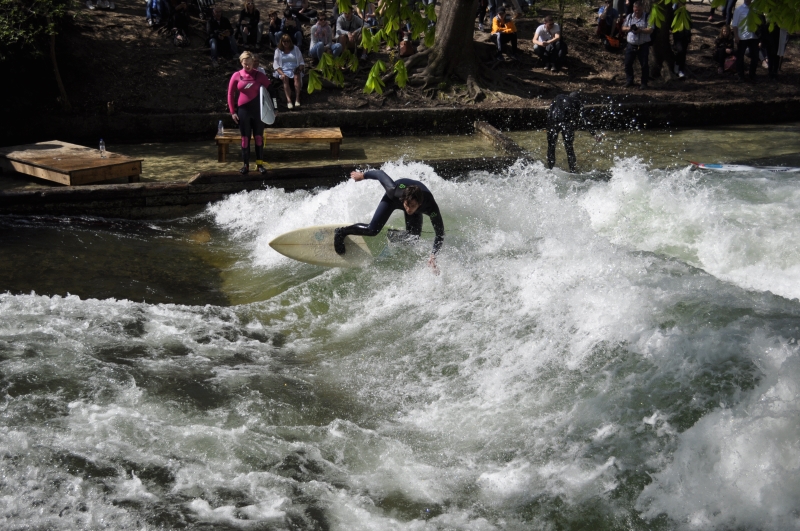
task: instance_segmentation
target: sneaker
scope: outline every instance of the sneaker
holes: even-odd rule
[[[297,100],[294,104],[294,106],[295,108],[300,107],[300,102],[298,101]]]
[[[95,10],[96,8],[95,4],[90,0],[87,0],[86,3],[87,8],[91,10]],[[148,19],[148,25],[152,25],[152,21]]]
[[[639,88],[641,90],[647,90],[648,88],[647,84],[641,84]]]
[[[360,57],[361,60],[366,61],[368,59],[368,55],[366,53],[362,53],[362,55]]]
[[[276,110],[278,107],[277,99],[275,98],[272,99],[273,105],[273,110]]]
[[[344,240],[346,236],[342,231],[343,227],[335,229],[334,234],[334,249],[336,253],[340,255],[344,255],[346,251]]]
[[[219,66],[219,63],[217,59],[212,59],[211,61],[212,67],[216,68],[217,67]]]
[[[246,165],[246,164],[242,166],[239,171],[240,174],[245,175],[249,173],[249,165]]]
[[[484,31],[484,27],[482,23],[481,25],[480,22],[478,26],[478,31],[482,32]]]
[[[287,107],[289,110],[293,109],[293,104],[291,102],[287,102]]]
[[[502,61],[504,60],[503,56],[501,52],[497,52],[495,56],[495,60],[498,61]]]
[[[259,165],[258,164],[257,169],[261,175],[263,175],[267,174],[267,170],[263,165]]]
[[[549,70],[553,72],[557,71],[556,70],[556,66],[553,64],[551,64]]]
[[[625,88],[629,88],[634,86],[634,82],[632,81],[627,81],[624,86]]]
[[[685,73],[683,71],[679,70],[678,73],[677,72],[679,78],[685,78]]]

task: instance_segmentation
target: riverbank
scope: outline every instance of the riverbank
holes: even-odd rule
[[[304,93],[302,110],[287,111],[280,100],[278,127],[339,126],[346,135],[465,133],[476,120],[486,121],[504,130],[538,127],[543,123],[545,110],[556,94],[580,90],[588,103],[596,107],[606,127],[629,127],[633,118],[646,127],[716,125],[735,123],[773,123],[797,120],[800,97],[800,49],[796,38],[790,39],[777,82],[767,82],[764,68],[758,68],[758,83],[737,83],[732,74],[718,75],[710,57],[721,21],[707,22],[708,7],[690,4],[694,32],[687,59],[687,78],[679,79],[665,67],[647,91],[623,88],[622,56],[604,50],[594,35],[595,7],[584,6],[567,13],[563,31],[570,50],[564,69],[557,73],[542,70],[531,49],[530,39],[542,16],[551,13],[544,7],[517,20],[521,61],[484,64],[491,77],[502,82],[484,86],[485,99],[476,103],[467,99],[463,85],[451,84],[427,91],[409,86],[401,90],[389,86],[383,95],[362,93],[367,74],[376,60],[389,60],[388,49],[372,55],[353,73],[347,72],[343,88],[328,86],[309,95]],[[30,89],[16,96],[17,104],[2,111],[10,124],[0,132],[0,144],[10,145],[55,139],[94,145],[101,136],[111,142],[171,141],[209,138],[220,119],[232,127],[225,103],[228,78],[239,66],[231,60],[214,69],[210,63],[202,24],[193,13],[189,48],[176,48],[166,35],[145,25],[142,5],[132,0],[120,0],[115,11],[88,10],[81,4],[74,20],[59,33],[57,53],[73,112],[64,114],[59,107],[52,71],[46,61],[20,64],[29,73]],[[474,27],[475,51],[483,59],[493,56],[487,33],[478,29]],[[274,0],[257,0],[256,5],[263,15],[279,6]],[[271,50],[260,51],[268,70],[271,66]],[[235,20],[237,14],[230,8],[225,14]]]

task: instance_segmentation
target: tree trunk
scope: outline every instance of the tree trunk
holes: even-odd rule
[[[55,44],[55,34],[50,34],[50,55],[54,72],[60,93],[60,99],[63,111],[71,112],[71,106],[62,80],[59,71],[56,57]]]
[[[436,40],[429,57],[428,65],[424,73],[425,77],[443,79],[453,74],[458,70],[464,70],[471,74],[475,71],[476,61],[473,46],[474,23],[477,10],[477,0],[443,0],[436,25]]]

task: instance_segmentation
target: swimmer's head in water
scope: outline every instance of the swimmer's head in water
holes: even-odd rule
[[[408,215],[413,215],[422,203],[423,199],[423,194],[419,187],[411,185],[404,189],[401,198],[404,208],[404,209]]]

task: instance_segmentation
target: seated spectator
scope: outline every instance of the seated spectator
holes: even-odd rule
[[[293,42],[297,47],[301,47],[303,42],[303,33],[297,18],[292,13],[290,9],[286,8],[284,11],[284,17],[281,21],[280,30],[276,35],[277,40],[275,44],[277,48],[281,38],[285,34],[289,35]]]
[[[721,75],[724,71],[726,61],[729,57],[733,57],[735,53],[733,33],[729,25],[724,25],[715,41],[715,49],[713,55],[714,60],[718,65],[717,73]]]
[[[364,27],[369,28],[376,28],[379,24],[378,19],[375,8],[375,4],[369,1],[365,6],[363,12],[355,6],[356,13],[364,22]]]
[[[244,7],[240,12],[239,16],[238,29],[239,33],[242,37],[242,43],[245,45],[254,45],[259,46],[262,38],[263,24],[260,20],[260,12],[255,7],[253,0],[244,0]]]
[[[163,23],[166,23],[169,19],[171,12],[168,0],[148,0],[146,6],[146,21],[149,26],[159,26]]]
[[[313,59],[319,61],[325,52],[330,52],[335,58],[342,54],[343,46],[339,43],[333,43],[332,38],[332,29],[329,24],[326,13],[320,14],[316,24],[312,27],[310,32],[311,36],[311,40],[309,52],[309,56]]]
[[[347,49],[356,52],[358,40],[360,39],[363,26],[363,20],[354,14],[352,8],[341,14],[337,20],[336,25],[336,34],[338,42],[342,45],[343,49]],[[365,51],[361,56],[362,61],[368,59]]]
[[[186,0],[170,0],[170,8],[171,16],[168,23],[169,29],[176,30],[186,33],[188,30],[189,21],[188,6]]]
[[[607,36],[618,37],[619,31],[618,23],[619,17],[619,13],[612,6],[612,0],[605,0],[604,5],[599,8],[598,15],[598,21],[596,34],[605,40],[604,37]]]
[[[294,45],[289,35],[285,34],[281,38],[279,45],[275,52],[273,66],[274,72],[274,76],[282,81],[288,109],[292,109],[291,88],[293,82],[296,95],[294,107],[300,107],[300,96],[302,88],[302,79],[305,65],[300,48]]]
[[[496,59],[503,60],[503,47],[506,43],[510,43],[512,50],[510,56],[513,59],[517,59],[517,29],[511,18],[506,16],[506,12],[505,7],[501,5],[497,10],[497,15],[492,20],[492,36],[495,40],[497,48]]]
[[[220,52],[234,56],[238,56],[238,48],[234,34],[233,28],[229,20],[222,15],[222,8],[216,4],[212,13],[212,17],[207,22],[206,27],[209,41],[208,42],[211,49],[211,60],[214,67],[218,66],[218,60]]]
[[[272,48],[276,48],[278,44],[280,37],[282,24],[282,20],[278,16],[277,11],[273,11],[268,14],[268,24],[266,28],[269,41]]]
[[[298,20],[304,22],[311,22],[311,19],[317,17],[317,11],[309,8],[309,4],[308,0],[286,0],[287,7],[296,18]]]
[[[554,22],[552,16],[546,16],[542,24],[536,30],[532,41],[534,45],[534,53],[542,59],[544,68],[553,71],[557,71],[562,67],[563,59],[567,53],[567,49],[561,38],[561,31],[559,25]]]

